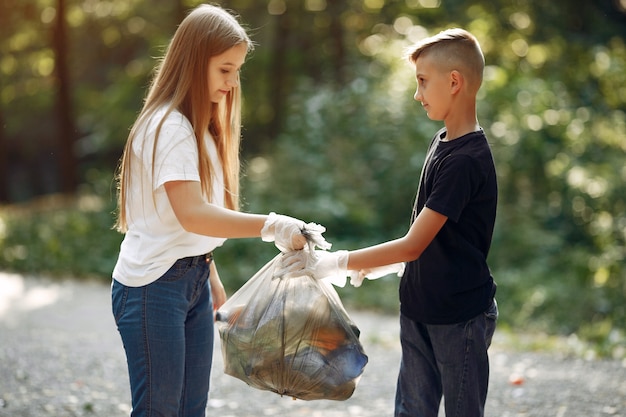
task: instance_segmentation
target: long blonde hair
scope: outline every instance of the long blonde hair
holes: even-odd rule
[[[152,171],[154,175],[155,153],[160,130],[166,117],[175,109],[181,112],[190,122],[194,130],[199,156],[199,171],[203,193],[208,199],[212,194],[212,179],[215,174],[203,139],[208,131],[213,137],[224,172],[225,200],[226,208],[239,210],[239,162],[241,118],[241,91],[239,85],[233,88],[219,104],[212,103],[209,96],[209,62],[212,57],[218,55],[239,44],[246,43],[249,52],[254,46],[246,32],[232,15],[220,7],[203,4],[197,7],[183,20],[173,37],[154,75],[143,107],[129,134],[117,172],[118,196],[118,214],[115,226],[118,231],[126,233],[128,226],[126,207],[127,195],[130,189],[130,166],[133,142],[137,139],[139,127],[153,116],[155,112],[165,105],[169,105],[156,130],[152,160]]]

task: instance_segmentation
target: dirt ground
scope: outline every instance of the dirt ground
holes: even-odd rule
[[[109,286],[99,283],[80,283],[73,281],[49,281],[0,272],[0,417],[85,416],[119,417],[129,415],[130,403],[124,352],[110,312]],[[626,417],[626,360],[590,360],[555,352],[531,352],[518,349],[507,336],[497,332],[490,353],[492,370],[486,416],[504,417]],[[221,352],[218,337],[207,416],[234,417],[281,416],[340,417],[392,417],[396,374],[400,359],[397,317],[360,311],[348,311],[361,331],[361,340],[370,360],[353,396],[347,401],[304,401],[281,397],[273,393],[256,390],[222,372]]]

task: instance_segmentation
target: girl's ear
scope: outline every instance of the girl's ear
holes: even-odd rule
[[[451,90],[451,93],[454,94],[458,93],[461,89],[464,82],[464,79],[462,74],[457,70],[452,70],[450,73],[449,77]]]

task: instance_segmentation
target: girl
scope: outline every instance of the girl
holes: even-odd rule
[[[182,22],[171,41],[152,81],[144,106],[130,132],[119,168],[118,216],[116,228],[125,235],[112,276],[112,310],[126,351],[133,407],[131,416],[204,416],[208,396],[213,344],[213,310],[225,303],[226,295],[210,253],[228,238],[261,237],[266,241],[274,241],[281,250],[301,249],[307,240],[302,236],[303,222],[287,216],[238,213],[240,106],[239,71],[253,45],[245,31],[231,14],[216,6],[202,5],[192,11]]]

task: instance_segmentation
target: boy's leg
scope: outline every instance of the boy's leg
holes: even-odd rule
[[[402,348],[402,359],[397,384],[395,406],[395,417],[437,417],[442,395],[441,376],[435,358],[427,326],[413,321],[402,315],[400,319],[400,336]]]
[[[483,417],[489,381],[489,361],[487,352],[496,326],[497,308],[495,302],[491,309],[467,322],[453,325],[433,326],[428,326],[439,369],[441,374],[446,417]]]

